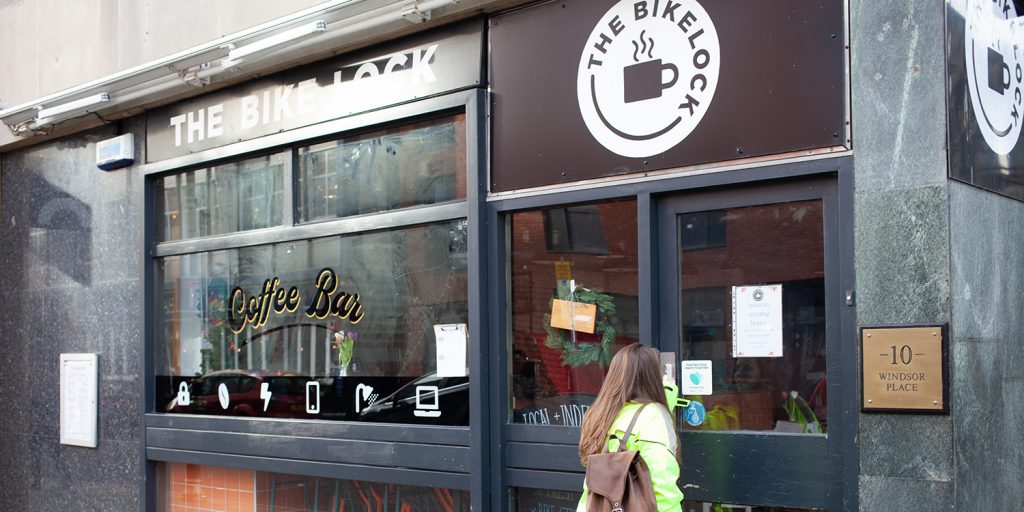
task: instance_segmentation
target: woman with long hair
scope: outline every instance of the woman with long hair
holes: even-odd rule
[[[660,357],[657,350],[635,343],[620,349],[612,359],[605,379],[594,403],[589,407],[584,416],[578,452],[585,466],[590,455],[599,454],[608,446],[608,451],[618,450],[619,439],[627,430],[637,411],[643,408],[626,442],[626,450],[637,450],[649,469],[658,512],[681,511],[682,493],[676,484],[679,476],[678,441],[673,420],[668,408],[660,368]],[[587,486],[578,505],[577,512],[587,512]]]

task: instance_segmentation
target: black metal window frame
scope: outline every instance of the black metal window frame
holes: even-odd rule
[[[489,421],[484,395],[486,375],[482,362],[489,359],[484,313],[487,308],[481,286],[468,286],[470,390],[470,427],[447,427],[394,424],[375,424],[319,420],[216,417],[155,412],[154,384],[158,310],[162,284],[158,278],[159,261],[163,257],[396,228],[457,219],[468,219],[468,283],[481,283],[486,275],[484,243],[486,232],[482,215],[485,192],[486,134],[483,89],[468,88],[363,114],[142,166],[145,183],[140,231],[144,233],[143,283],[141,324],[143,347],[140,428],[145,440],[140,460],[147,473],[142,484],[140,510],[156,510],[155,462],[175,462],[388,483],[436,487],[470,491],[473,510],[483,510],[490,457],[486,438]],[[296,212],[297,183],[294,172],[299,146],[462,112],[466,123],[465,155],[467,178],[466,199],[333,220],[299,224]],[[281,226],[193,239],[157,242],[156,182],[162,176],[274,152],[286,152],[284,220]]]
[[[662,199],[676,194],[703,193],[724,188],[746,189],[808,179],[824,180],[834,188],[828,216],[838,221],[826,226],[833,260],[825,264],[834,275],[825,292],[837,297],[854,288],[853,255],[853,156],[841,155],[791,163],[769,163],[728,171],[686,174],[641,181],[608,179],[601,183],[519,195],[490,197],[487,203],[487,224],[493,227],[487,243],[488,260],[495,262],[489,271],[490,338],[494,340],[489,368],[490,381],[488,401],[492,404],[491,435],[502,449],[491,451],[491,510],[510,510],[510,489],[518,487],[580,492],[584,478],[577,451],[579,427],[512,424],[509,409],[511,384],[511,271],[508,265],[511,249],[511,213],[583,203],[632,198],[637,199],[640,338],[645,344],[657,339],[662,312],[659,284],[659,206]],[[832,474],[842,477],[827,483],[830,490],[826,499],[829,510],[857,510],[858,450],[855,439],[857,428],[857,357],[855,316],[852,308],[840,304],[838,314],[841,323],[830,330],[835,336],[829,346],[841,347],[840,371],[830,377],[830,408],[838,412],[837,425],[831,432],[826,465]],[[750,436],[745,433],[728,435]]]

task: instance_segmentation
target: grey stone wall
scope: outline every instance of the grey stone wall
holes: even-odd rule
[[[953,181],[950,186],[951,281],[952,295],[951,357],[954,458],[956,488],[955,510],[1022,510],[1024,499],[1024,398],[1024,203]]]
[[[0,423],[0,509],[11,511],[87,510],[138,511],[143,474],[139,416],[141,353],[140,261],[142,243],[136,220],[139,216],[143,178],[137,170],[101,171],[95,167],[95,142],[118,134],[108,127],[2,156],[2,187],[0,191],[0,326],[0,405],[3,419]],[[59,445],[59,354],[67,352],[93,352],[99,355],[99,424],[97,449]],[[138,144],[144,140],[142,124],[129,124]]]
[[[944,2],[933,0],[851,0],[851,77],[853,141],[855,160],[855,254],[858,324],[946,322],[950,320],[949,207],[945,139]],[[953,510],[954,492],[953,419],[947,416],[860,414],[858,439],[860,451],[859,509],[863,511],[908,510]]]

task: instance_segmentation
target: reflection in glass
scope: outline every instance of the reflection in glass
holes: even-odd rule
[[[465,115],[459,115],[452,118],[423,122],[299,149],[299,209],[301,222],[384,211],[412,206],[441,203],[466,198]]]
[[[712,360],[713,395],[699,397],[709,413],[702,430],[768,430],[797,433],[824,433],[827,429],[827,410],[825,345],[824,245],[821,201],[805,201],[679,215],[679,260],[681,265],[680,318],[683,360]],[[732,286],[782,284],[782,357],[732,357],[734,323],[732,303]]]
[[[783,507],[762,506],[756,505],[743,505],[724,503],[701,502],[695,501],[683,501],[683,512],[808,512],[814,509],[802,509]]]
[[[330,512],[351,510],[468,512],[470,508],[469,492],[459,490],[337,479],[178,463],[164,463],[156,465],[159,490],[158,509],[169,512],[184,510],[240,510],[264,512]]]
[[[512,422],[519,423],[580,426],[583,415],[599,390],[606,370],[597,361],[577,367],[565,364],[563,349],[549,345],[550,332],[557,333],[577,346],[600,343],[602,330],[592,334],[551,327],[552,299],[569,299],[570,284],[609,295],[615,312],[608,317],[598,312],[598,323],[606,318],[614,331],[612,350],[638,340],[639,328],[636,201],[624,200],[589,205],[578,205],[515,213],[511,220],[512,338]]]
[[[283,162],[287,155],[278,153],[167,176],[158,180],[156,189],[158,225],[158,240],[163,241],[178,240],[279,226],[283,221],[284,181]]]
[[[583,492],[525,488],[510,488],[510,512],[552,512],[575,511]]]
[[[163,258],[161,262],[163,286],[157,361],[157,410],[179,413],[468,425],[468,377],[464,374],[438,377],[434,325],[467,323],[466,220],[363,234],[325,238]],[[299,297],[297,307],[287,307],[291,287]],[[242,308],[256,300],[252,319]],[[323,315],[309,307],[314,303],[326,307]]]

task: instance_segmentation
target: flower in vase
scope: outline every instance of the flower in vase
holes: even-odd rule
[[[338,362],[343,371],[347,369],[352,358],[355,339],[358,339],[358,334],[354,332],[347,333],[343,331],[341,331],[334,334],[335,339],[338,350]]]

